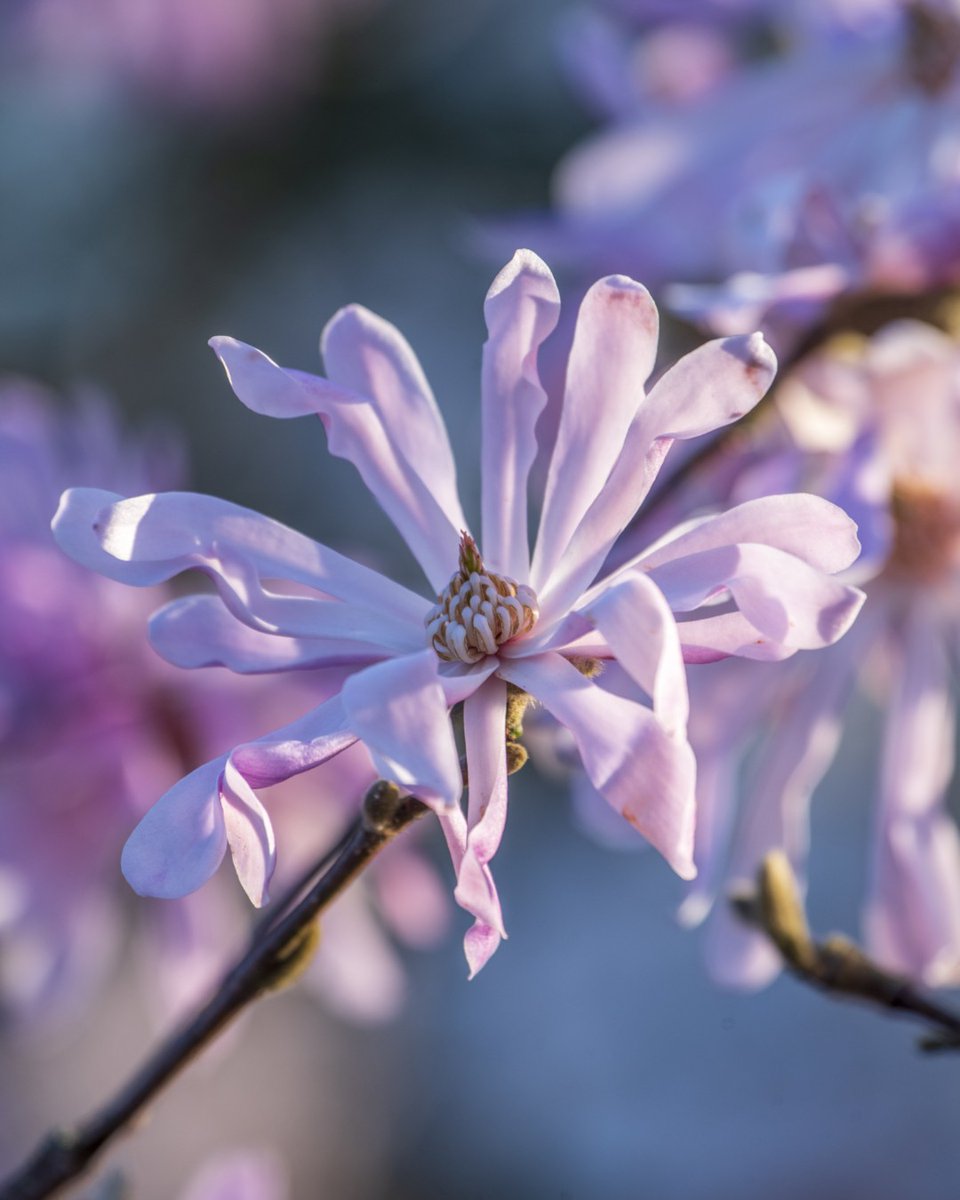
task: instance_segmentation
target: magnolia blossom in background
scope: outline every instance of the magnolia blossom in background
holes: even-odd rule
[[[124,851],[123,870],[138,892],[171,898],[196,890],[213,874],[229,846],[242,884],[255,904],[265,903],[277,853],[273,825],[257,790],[309,770],[362,741],[378,772],[430,805],[440,819],[457,875],[456,898],[476,919],[464,942],[472,973],[485,963],[506,932],[490,867],[506,819],[510,688],[536,697],[571,733],[590,779],[609,804],[647,837],[683,877],[693,876],[694,762],[686,736],[687,696],[683,657],[768,656],[831,643],[846,630],[860,606],[862,593],[829,577],[850,564],[859,550],[852,521],[830,503],[805,494],[761,499],[673,534],[598,582],[608,551],[642,502],[674,440],[698,436],[736,419],[758,402],[773,377],[774,359],[760,336],[712,341],[680,361],[645,394],[657,347],[658,314],[645,288],[622,275],[599,280],[583,299],[568,362],[565,393],[532,557],[527,534],[527,476],[536,451],[535,424],[546,400],[536,369],[537,352],[559,320],[559,296],[549,269],[534,254],[519,250],[488,292],[482,380],[482,552],[459,505],[453,457],[440,413],[414,353],[394,327],[357,305],[340,310],[321,339],[327,379],[281,368],[259,351],[225,337],[212,341],[239,399],[258,412],[280,417],[320,415],[332,453],[351,460],[422,566],[432,593],[424,597],[261,515],[210,497],[181,492],[125,498],[90,488],[66,492],[54,525],[59,543],[76,559],[118,580],[145,587],[194,567],[214,580],[218,594],[187,597],[166,605],[150,622],[153,645],[183,667],[221,665],[252,674],[313,667],[342,675],[342,688],[299,719],[205,764],[164,795],[134,832]],[[462,769],[449,712],[462,703],[469,806],[461,808]],[[678,627],[673,610],[692,615]]]
[[[758,434],[734,492],[740,497],[771,489],[811,486],[838,500],[859,517],[865,552],[856,570],[868,593],[866,608],[849,635],[829,650],[750,674],[731,661],[698,671],[692,687],[691,739],[699,761],[697,859],[700,872],[682,913],[689,922],[699,922],[736,879],[751,878],[764,852],[782,846],[803,880],[807,853],[809,799],[835,756],[848,699],[858,681],[887,712],[879,769],[869,889],[864,906],[864,934],[868,949],[881,963],[935,985],[960,983],[960,839],[945,802],[954,772],[955,666],[960,615],[960,494],[956,466],[960,452],[960,348],[946,333],[916,322],[900,322],[867,340],[845,339],[809,360],[777,389],[776,413]],[[727,983],[764,985],[781,967],[766,941],[740,924],[721,903],[707,929],[707,947],[712,970]],[[753,746],[752,761],[743,784],[742,757]]]
[[[75,78],[99,80],[133,87],[178,106],[224,112],[274,106],[286,96],[315,89],[332,41],[350,31],[376,4],[378,0],[32,0],[25,4],[15,4],[3,18],[5,42],[14,55],[31,57]]]
[[[778,349],[787,348],[841,296],[866,292],[915,294],[960,278],[960,165],[956,129],[960,108],[960,13],[953,0],[902,3],[871,6],[872,19],[850,20],[843,7],[785,42],[781,51],[720,68],[720,49],[698,51],[691,76],[687,43],[694,38],[726,45],[723,22],[657,26],[630,48],[596,50],[601,36],[576,38],[595,76],[622,82],[618,95],[606,97],[612,123],[571,151],[555,170],[554,214],[530,236],[587,274],[623,262],[658,285],[679,284],[667,293],[671,307],[723,334],[769,330]],[[647,62],[633,107],[625,63]],[[791,6],[765,6],[774,31]],[[682,104],[671,81],[689,86]],[[617,61],[620,67],[598,67],[598,57]]]
[[[116,859],[126,835],[158,795],[204,758],[301,708],[324,681],[290,677],[276,684],[213,673],[186,689],[184,675],[158,657],[143,638],[143,622],[167,594],[161,589],[143,595],[120,588],[75,565],[57,548],[48,526],[60,492],[69,479],[134,490],[177,481],[178,454],[156,437],[139,445],[120,437],[107,406],[88,397],[66,414],[38,387],[9,381],[0,394],[0,738],[0,1010],[31,1020],[61,1018],[81,1013],[113,964],[129,914]],[[410,841],[384,857],[362,888],[351,893],[328,916],[321,951],[308,979],[337,1011],[359,1019],[381,1019],[395,1013],[404,993],[404,975],[387,930],[414,946],[433,942],[444,930],[446,903],[434,874]],[[248,933],[246,915],[223,886],[175,905],[140,906],[143,937],[137,940],[151,998],[163,1021],[198,1000]],[[336,840],[376,772],[360,746],[284,797],[277,816],[282,839],[291,848],[285,866],[295,874]]]

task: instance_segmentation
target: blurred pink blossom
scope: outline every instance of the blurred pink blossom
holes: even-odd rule
[[[537,374],[537,352],[559,320],[559,294],[546,264],[521,250],[495,279],[487,297],[482,382],[483,556],[471,536],[457,496],[454,460],[440,412],[413,351],[394,327],[357,305],[337,312],[322,334],[327,379],[281,368],[259,351],[222,336],[212,342],[240,399],[256,411],[277,417],[320,416],[332,453],[351,460],[422,566],[433,595],[427,599],[261,515],[210,497],[174,492],[128,498],[81,488],[65,494],[55,524],[58,541],[76,560],[124,582],[146,587],[195,567],[214,579],[218,593],[173,601],[151,619],[153,646],[180,666],[225,665],[242,674],[323,668],[338,690],[302,718],[201,766],[159,800],[124,848],[123,871],[141,893],[174,898],[200,888],[230,849],[242,884],[255,904],[265,903],[277,853],[273,824],[256,790],[312,769],[361,740],[378,772],[428,803],[440,819],[457,875],[456,898],[476,919],[464,942],[472,974],[485,963],[505,932],[490,866],[506,819],[508,684],[533,695],[571,732],[591,781],[616,811],[643,832],[683,877],[692,876],[694,762],[686,738],[687,693],[682,658],[747,653],[765,657],[828,644],[844,633],[860,606],[862,593],[830,578],[860,551],[851,521],[827,502],[803,495],[762,499],[673,534],[596,583],[609,550],[645,497],[672,443],[726,425],[752,408],[771,382],[775,361],[760,336],[711,342],[680,361],[645,395],[657,348],[658,312],[644,287],[621,275],[599,280],[583,299],[568,363],[565,394],[532,558],[527,537],[527,478],[536,450],[535,425],[546,399]],[[462,770],[448,711],[462,702],[469,787],[468,811],[461,808]],[[734,610],[676,624],[671,610],[693,613],[725,596]],[[577,662],[615,659],[598,681]]]
[[[960,491],[956,468],[960,446],[960,351],[951,337],[920,323],[904,322],[889,326],[867,344],[835,346],[810,359],[777,393],[779,436],[767,435],[761,444],[770,456],[763,470],[745,469],[736,491],[741,496],[770,488],[815,487],[860,516],[865,551],[856,576],[868,577],[866,609],[847,638],[821,655],[800,657],[760,675],[728,662],[704,670],[692,684],[691,738],[699,760],[697,860],[701,873],[683,909],[686,920],[700,921],[732,878],[751,877],[762,854],[776,845],[786,849],[802,880],[806,874],[809,799],[835,757],[849,696],[858,682],[887,713],[880,763],[869,890],[863,911],[867,948],[884,964],[935,985],[960,983],[960,839],[945,802],[954,771],[955,661],[960,603]],[[739,985],[761,986],[780,970],[777,955],[719,904],[706,935],[710,964],[719,978]],[[755,746],[742,805],[737,802],[742,756]]]
[[[154,798],[204,758],[299,709],[323,681],[290,676],[279,685],[212,672],[188,688],[184,676],[155,654],[143,637],[143,623],[166,594],[161,588],[142,594],[118,587],[71,562],[56,546],[48,526],[59,495],[68,479],[132,489],[176,482],[180,471],[176,449],[156,436],[138,445],[120,436],[106,404],[85,396],[72,413],[58,412],[47,393],[26,383],[8,383],[0,391],[0,822],[0,1004],[26,1017],[65,1017],[81,1010],[112,966],[127,925],[127,903],[116,862],[123,839]],[[404,973],[381,920],[406,944],[429,944],[442,935],[447,907],[432,872],[413,846],[400,846],[379,865],[366,888],[350,893],[330,916],[323,946],[311,974],[313,985],[339,1012],[362,1019],[380,1019],[394,1014],[404,994]],[[139,948],[158,1015],[164,1020],[200,999],[246,936],[247,915],[224,887],[174,906],[140,904],[138,913],[147,934]],[[284,797],[277,820],[294,874],[335,842],[376,771],[360,746]],[[352,966],[349,976],[335,965],[349,953]]]
[[[724,24],[659,25],[630,47],[617,42],[605,17],[592,19],[592,34],[578,37],[581,79],[605,79],[605,99],[595,85],[596,103],[611,117],[608,125],[569,152],[556,169],[553,185],[554,215],[539,222],[531,235],[554,255],[589,274],[620,262],[658,284],[682,284],[666,294],[672,308],[720,333],[771,332],[780,350],[817,322],[836,297],[854,292],[915,293],[960,280],[960,72],[960,12],[953,0],[875,5],[857,18],[847,6],[829,7],[769,53],[728,68],[698,66],[703,56],[684,47],[690,38],[721,40],[708,60],[719,65]],[[808,6],[766,5],[776,30],[790,9],[807,12]],[[650,65],[631,83],[631,64]]]
[[[299,91],[315,89],[332,41],[341,36],[376,5],[377,0],[31,0],[8,13],[5,37],[16,52],[31,54],[69,76],[130,85],[178,106],[227,112],[270,106]]]

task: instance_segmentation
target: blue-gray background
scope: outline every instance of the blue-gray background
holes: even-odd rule
[[[555,24],[562,7],[547,0],[395,0],[344,40],[309,96],[280,109],[240,120],[212,119],[112,92],[77,94],[56,75],[6,60],[0,87],[0,341],[5,369],[42,378],[63,391],[92,382],[116,398],[132,424],[163,417],[186,431],[195,487],[256,507],[347,549],[366,548],[403,573],[410,565],[349,467],[327,456],[320,426],[264,421],[238,405],[205,341],[224,332],[254,343],[285,364],[313,370],[320,327],[339,305],[359,300],[398,324],[416,347],[450,425],[468,507],[476,501],[481,298],[499,263],[476,249],[482,219],[546,203],[551,164],[590,125],[557,67]],[[958,1061],[918,1057],[908,1028],[808,992],[787,979],[756,997],[719,992],[704,976],[697,939],[672,921],[682,888],[655,855],[603,851],[574,832],[565,796],[529,773],[517,780],[497,872],[511,938],[480,977],[468,985],[457,937],[437,954],[410,958],[411,994],[404,1018],[386,1029],[358,1030],[323,1015],[311,1000],[288,994],[252,1016],[230,1050],[171,1090],[150,1126],[119,1154],[145,1200],[167,1200],[209,1149],[247,1144],[276,1147],[290,1164],[296,1197],[634,1198],[954,1197],[958,1192]],[[129,989],[110,996],[78,1044],[25,1045],[7,1058],[8,1079],[22,1079],[22,1107],[6,1126],[11,1143],[90,1106],[139,1052],[148,1033]],[[877,721],[864,707],[849,730],[840,762],[816,798],[811,912],[817,926],[855,929],[865,867]]]

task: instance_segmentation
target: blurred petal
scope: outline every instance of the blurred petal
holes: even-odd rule
[[[689,745],[668,736],[648,708],[603,690],[557,654],[546,654],[532,658],[503,660],[500,674],[536,697],[573,735],[585,768],[594,785],[616,809],[652,843],[683,878],[692,878],[696,873],[693,861],[695,764]]]
[[[879,819],[870,887],[865,909],[865,926],[870,949],[884,965],[938,986],[960,982],[960,838],[944,803],[954,764],[955,706],[951,697],[946,646],[937,628],[936,613],[919,603],[909,617],[897,655],[882,758]]]
[[[532,251],[518,250],[509,264],[497,276],[488,293],[484,308],[488,337],[483,354],[482,389],[482,429],[483,547],[485,560],[492,569],[524,582],[530,573],[527,521],[527,479],[538,448],[534,430],[547,398],[539,379],[537,367],[537,350],[558,323],[560,304],[557,288],[550,270]]]
[[[416,556],[435,590],[443,588],[456,562],[459,530],[467,527],[457,498],[452,456],[439,413],[414,356],[397,331],[367,311],[353,306],[335,316],[323,334],[322,347],[330,371],[381,392],[367,394],[313,375],[281,368],[264,354],[231,338],[219,337],[210,340],[239,399],[256,412],[285,418],[315,412],[324,423],[330,454],[350,460]]]
[[[841,711],[847,699],[864,644],[862,638],[850,637],[817,655],[809,675],[806,661],[794,660],[786,670],[796,669],[792,686],[771,716],[775,734],[767,739],[748,793],[730,865],[730,879],[752,881],[762,858],[772,848],[784,849],[805,892],[805,862],[808,844],[808,814],[810,797],[833,759],[842,730]],[[711,975],[724,985],[751,988],[764,987],[782,969],[782,959],[764,936],[751,930],[723,904],[718,906],[707,929],[706,955]],[[744,664],[743,672],[763,669]],[[715,864],[706,868],[715,879]],[[713,801],[722,806],[722,797]]]

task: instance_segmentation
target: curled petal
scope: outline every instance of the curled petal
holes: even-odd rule
[[[527,580],[530,569],[527,524],[527,479],[536,454],[535,425],[547,401],[537,370],[537,350],[558,323],[560,303],[556,284],[547,266],[531,251],[518,250],[509,264],[496,276],[483,306],[489,335],[483,351],[482,390],[482,432],[483,542],[485,561],[494,569],[518,580]]]
[[[384,657],[389,651],[382,645],[350,639],[348,635],[340,638],[299,638],[280,636],[251,628],[236,618],[217,596],[195,595],[170,602],[154,613],[149,622],[149,637],[154,649],[169,662],[183,668],[222,666],[240,674],[253,674],[336,665],[364,665]]]
[[[650,841],[684,879],[696,875],[693,858],[695,762],[688,743],[668,736],[649,708],[606,691],[588,679],[558,654],[551,653],[529,658],[502,661],[500,675],[534,695],[572,733],[588,776],[607,801]]]
[[[149,810],[132,833],[122,851],[121,868],[132,888],[141,895],[165,898],[180,898],[200,888],[218,868],[227,847],[225,823],[219,797],[219,782],[226,755],[197,769],[174,786]]]
[[[270,819],[255,793],[228,757],[220,784],[220,792],[227,840],[240,883],[253,904],[261,908],[268,900],[268,886],[276,863],[276,842]]]
[[[460,905],[475,916],[478,922],[495,930],[501,938],[505,936],[498,897],[488,865],[500,844],[507,812],[507,779],[505,745],[506,685],[502,679],[493,677],[464,702],[464,726],[468,771],[468,832],[464,853],[459,865],[455,898]]]
[[[831,574],[844,570],[856,560],[860,551],[856,525],[838,505],[814,495],[796,493],[770,496],[749,500],[723,513],[706,519],[660,539],[655,549],[644,552],[626,564],[624,570],[641,563],[646,570],[677,558],[727,545],[746,543],[767,545],[791,554],[819,570]]]
[[[455,806],[462,792],[461,768],[448,713],[447,702],[437,672],[438,659],[431,649],[420,653],[383,662],[360,671],[347,680],[343,690],[343,700],[348,726],[366,746],[380,775],[412,793],[426,803],[441,810]]]
[[[175,492],[124,499],[116,494],[75,488],[64,494],[53,526],[60,546],[78,561],[123,582],[141,586],[161,582],[194,567],[212,576],[232,613],[246,623],[270,633],[369,640],[403,651],[422,644],[422,623],[426,601],[383,576],[260,514],[209,496]],[[263,589],[263,579],[282,579],[323,593],[325,598],[307,595],[281,596]]]
[[[746,619],[762,633],[784,645],[799,648],[819,648],[833,643],[847,631],[863,604],[865,594],[820,573],[792,555],[768,546],[747,544],[704,551],[654,567],[650,574],[674,611],[690,611],[728,590]]]
[[[458,502],[449,445],[433,400],[411,352],[394,329],[363,309],[349,308],[334,317],[324,334],[323,348],[343,376],[384,392],[366,395],[317,376],[286,370],[255,349],[225,337],[212,338],[211,345],[222,361],[237,397],[255,411],[280,417],[319,414],[326,430],[330,454],[350,460],[414,553],[435,590],[440,590],[450,576],[450,564],[456,561],[459,531],[467,526]]]
[[[635,572],[606,590],[587,610],[619,663],[652,699],[654,712],[667,732],[683,736],[689,711],[686,678],[677,623],[661,592],[647,576]]]

